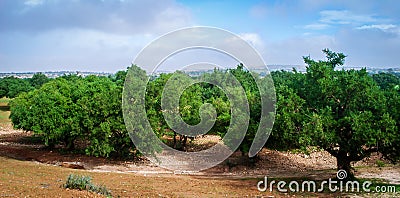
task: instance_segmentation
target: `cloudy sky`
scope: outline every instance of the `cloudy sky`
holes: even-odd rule
[[[179,28],[195,26],[211,26],[224,29],[239,35],[257,49],[267,64],[303,65],[302,56],[310,56],[315,59],[322,58],[321,49],[326,48],[345,53],[348,57],[346,61],[346,66],[381,67],[400,67],[400,12],[400,1],[394,0],[370,1],[356,0],[350,1],[310,0],[232,1],[205,0],[199,1],[176,0],[50,0],[0,0],[0,72],[46,71],[65,70],[96,71],[113,72],[124,69],[131,63],[141,49],[154,39]]]

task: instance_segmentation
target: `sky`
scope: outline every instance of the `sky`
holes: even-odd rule
[[[400,60],[398,55],[400,51],[400,1],[394,0],[369,1],[359,0],[346,1],[314,0],[227,1],[209,0],[194,1],[183,0],[32,0],[0,0],[0,72],[57,71],[83,71],[114,72],[125,69],[130,65],[140,51],[152,41],[167,33],[181,28],[197,26],[209,26],[224,29],[240,36],[257,50],[267,65],[304,65],[302,57],[307,56],[317,60],[323,58],[322,49],[327,48],[347,55],[345,66],[352,67],[377,67],[381,68],[400,67]]]

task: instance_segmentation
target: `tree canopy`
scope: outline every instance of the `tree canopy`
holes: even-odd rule
[[[34,89],[30,83],[28,79],[22,79],[12,76],[8,77],[2,78],[0,80],[0,98],[4,97],[13,98],[17,97],[20,94],[24,92],[28,92]]]
[[[275,78],[285,78],[278,80],[277,90],[278,94],[278,104],[277,117],[274,129],[273,138],[283,141],[286,146],[293,144],[298,147],[311,146],[317,146],[327,151],[337,159],[338,169],[344,169],[351,175],[351,169],[350,162],[361,160],[375,152],[380,152],[394,161],[394,156],[399,156],[398,143],[399,136],[398,123],[398,110],[388,110],[398,102],[385,96],[385,91],[379,87],[376,81],[367,73],[366,69],[356,70],[335,70],[337,66],[344,64],[345,55],[324,49],[327,59],[316,61],[308,57],[303,57],[308,69],[305,74],[280,72],[275,73]],[[392,97],[398,97],[397,93],[392,93]],[[384,83],[385,87],[391,83]]]
[[[15,128],[23,129],[28,131],[32,131],[40,135],[48,146],[53,146],[61,142],[65,145],[67,149],[74,149],[76,140],[84,140],[89,141],[89,145],[85,148],[85,152],[89,155],[100,156],[108,156],[113,153],[118,154],[122,154],[128,152],[133,146],[126,131],[122,116],[121,103],[121,97],[122,87],[112,82],[109,78],[103,77],[90,76],[85,78],[74,76],[67,76],[58,78],[47,83],[38,89],[22,94],[10,102],[11,110],[10,116]]]

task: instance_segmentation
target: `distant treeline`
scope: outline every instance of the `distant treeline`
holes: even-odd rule
[[[33,89],[38,88],[49,81],[48,77],[42,73],[36,73],[31,77],[33,78],[23,79],[17,78],[13,76],[6,77],[2,78],[0,78],[0,98],[4,97],[13,98],[21,94],[19,93],[32,91]]]

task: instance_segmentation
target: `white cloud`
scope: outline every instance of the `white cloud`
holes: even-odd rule
[[[243,33],[239,34],[240,37],[251,45],[256,48],[262,48],[264,44],[264,43],[259,35],[255,33]]]
[[[398,26],[391,24],[376,24],[374,25],[365,25],[355,28],[358,29],[362,30],[365,29],[379,29],[384,31],[395,28]]]
[[[25,5],[30,6],[37,6],[43,4],[43,0],[28,0],[24,2]]]
[[[171,0],[162,1],[150,0],[120,1],[82,1],[78,0],[64,1],[29,0],[22,3],[18,1],[9,1],[4,6],[0,6],[0,11],[1,15],[0,20],[0,31],[17,31],[35,33],[49,31],[56,29],[70,29],[74,28],[85,29],[92,29],[120,34],[151,33],[163,33],[187,26],[191,24],[191,13],[187,8]]]
[[[372,15],[370,15],[356,14],[350,11],[346,10],[325,10],[320,12],[321,17],[319,21],[323,23],[334,24],[361,24],[366,23],[377,22],[378,20]]]
[[[310,55],[314,59],[318,60],[324,58],[321,50],[325,48],[329,48],[337,51],[337,43],[336,38],[332,36],[320,35],[315,36],[295,37],[279,41],[271,41],[266,43],[265,52],[265,60],[267,64],[290,65],[305,65],[301,57]]]
[[[249,12],[252,17],[258,18],[262,18],[266,16],[267,12],[267,8],[263,5],[256,5],[252,7],[251,7]]]
[[[303,26],[304,29],[317,30],[321,30],[326,29],[330,27],[330,25],[321,23],[314,23],[310,24]]]
[[[319,17],[318,21],[306,25],[300,26],[296,26],[309,30],[322,30],[344,28],[348,28],[344,26],[356,27],[359,26],[357,29],[377,28],[366,24],[376,23],[378,22],[382,23],[389,20],[388,19],[384,19],[371,14],[357,14],[351,11],[347,10],[324,10],[319,12],[320,17]]]
[[[156,37],[176,29],[192,25],[191,14],[187,8],[171,0],[163,1],[142,0],[128,1],[56,1],[30,0],[25,2],[11,1],[0,7],[0,25],[0,43],[8,47],[0,48],[1,60],[0,71],[65,70],[114,71],[123,69],[132,62],[138,52]]]
[[[154,37],[143,34],[129,35],[121,35],[93,30],[71,29],[62,29],[44,32],[43,34],[29,35],[19,33],[13,35],[0,33],[0,42],[8,46],[17,45],[15,49],[11,47],[7,49],[0,49],[0,54],[4,54],[0,67],[0,71],[5,71],[11,69],[10,66],[14,67],[12,71],[69,70],[94,71],[103,71],[114,72],[118,70],[124,69],[131,64],[136,55],[147,43],[151,41]],[[17,47],[24,46],[23,48]]]
[[[356,29],[361,30],[378,30],[386,33],[398,35],[400,36],[400,27],[396,25],[390,24],[375,24],[371,25],[364,25],[356,28]]]
[[[170,31],[187,26],[191,24],[191,13],[185,8],[177,5],[175,6],[168,7],[158,14],[155,18],[155,23],[156,31],[161,32],[165,32],[165,30]]]
[[[398,25],[381,25],[366,25],[361,28],[340,28],[333,36],[323,35],[317,35],[310,33],[302,36],[285,39],[281,41],[268,41],[265,45],[265,60],[267,64],[290,65],[304,64],[301,56],[306,56],[310,55],[314,60],[322,60],[325,58],[321,50],[327,48],[337,52],[341,52],[348,56],[345,62],[345,66],[378,67],[399,67],[398,54],[400,50],[400,29]]]
[[[400,50],[400,36],[375,29],[380,31],[366,31],[369,30],[375,30],[373,29],[365,29],[362,31],[355,29],[344,29],[346,30],[339,31],[336,36],[338,43],[341,49],[346,49],[345,54],[349,56],[346,60],[347,65],[354,66],[379,67],[399,67],[398,54]]]

